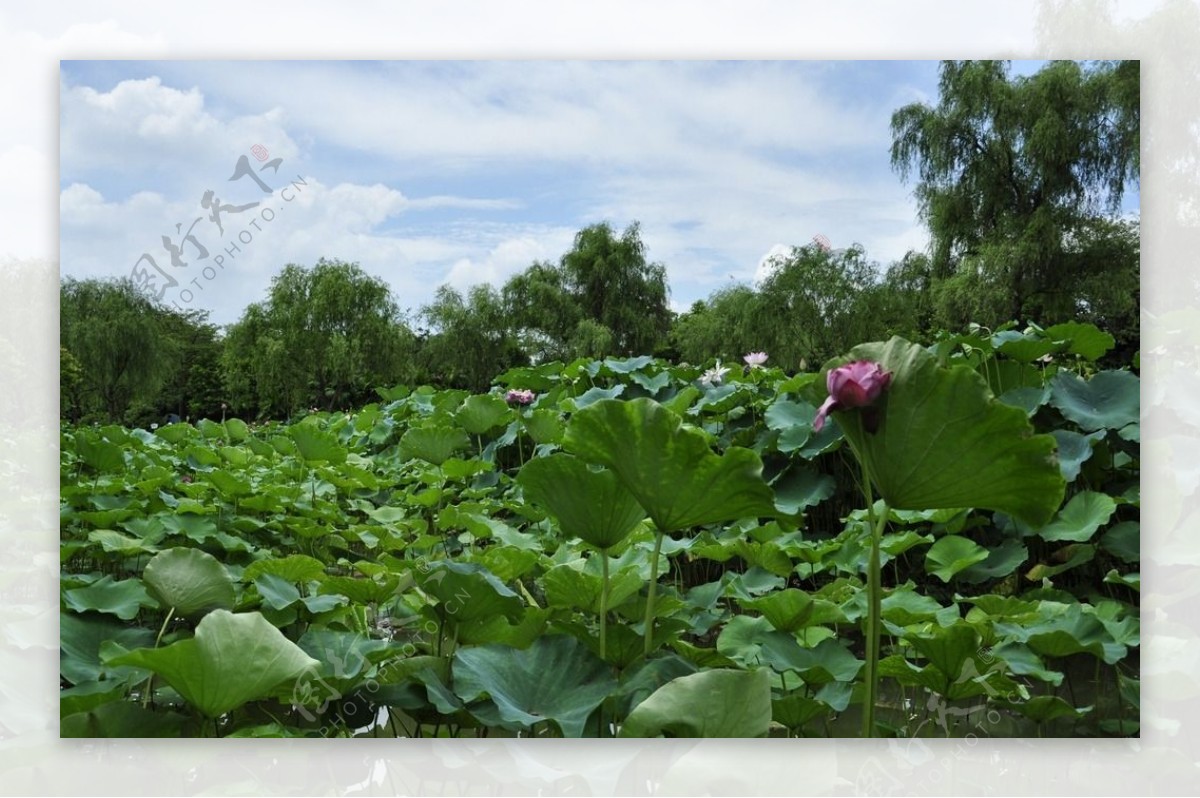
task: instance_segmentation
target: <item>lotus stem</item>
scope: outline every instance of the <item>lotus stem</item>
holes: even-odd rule
[[[651,652],[652,648],[654,609],[658,572],[658,562],[664,535],[663,530],[656,528],[656,538],[651,560],[651,571],[644,626],[644,654],[648,658]]]
[[[609,567],[607,551],[603,549],[600,553],[601,558],[602,580],[602,589],[600,597],[600,658],[606,661],[606,618],[609,588]]]
[[[876,733],[875,714],[878,692],[878,666],[880,651],[881,627],[881,583],[880,548],[882,535],[888,516],[888,508],[885,501],[880,515],[875,519],[874,502],[868,504],[871,533],[868,567],[868,619],[865,688],[862,737],[874,737]]]

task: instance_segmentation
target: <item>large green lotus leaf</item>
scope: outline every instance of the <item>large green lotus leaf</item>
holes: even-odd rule
[[[574,414],[563,439],[563,447],[589,461],[609,466],[661,531],[668,533],[700,525],[753,517],[776,516],[772,491],[763,480],[760,456],[747,449],[732,446],[720,457],[712,451],[702,431],[683,427],[681,418],[649,398],[642,398],[630,401],[604,400]]]
[[[604,400],[611,400],[622,394],[625,390],[626,386],[622,384],[618,384],[606,389],[595,386],[573,400],[577,410],[582,409]]]
[[[114,615],[123,620],[131,620],[136,617],[141,607],[156,608],[157,604],[147,592],[142,580],[134,579],[114,581],[112,577],[107,575],[89,586],[65,591],[63,595],[63,603],[69,608],[78,612],[94,611]]]
[[[79,713],[87,713],[103,705],[124,699],[127,691],[127,686],[120,681],[104,680],[105,681],[86,682],[78,686],[60,690],[60,718]]]
[[[1079,355],[1090,361],[1097,360],[1109,351],[1115,344],[1114,337],[1091,324],[1071,321],[1051,326],[1043,331],[1045,336],[1054,340],[1065,340],[1069,341],[1068,353]]]
[[[1060,410],[1065,417],[1087,432],[1103,429],[1119,429],[1139,420],[1140,396],[1140,379],[1129,371],[1105,371],[1095,374],[1090,381],[1085,381],[1070,371],[1060,371],[1051,381],[1051,403]]]
[[[271,558],[254,561],[244,568],[241,581],[248,583],[255,581],[260,575],[267,574],[277,576],[289,582],[296,583],[305,582],[322,578],[325,572],[325,567],[322,562],[312,557],[300,554],[293,554],[283,558]]]
[[[249,481],[235,476],[227,471],[213,470],[204,474],[205,479],[212,484],[224,495],[231,498],[235,498],[249,495],[253,493],[253,488]]]
[[[772,716],[770,678],[767,669],[747,671],[721,669],[705,671],[676,678],[659,689],[635,707],[622,725],[619,737],[661,737],[753,738],[767,736]]]
[[[1022,362],[1030,362],[1056,350],[1058,346],[1055,342],[1042,339],[1032,334],[1026,334],[1013,330],[1009,330],[995,334],[991,340],[995,350],[1015,360]]]
[[[992,657],[1005,663],[1011,673],[1024,676],[1028,675],[1057,686],[1061,685],[1064,677],[1063,673],[1047,669],[1042,660],[1026,645],[1014,642],[1007,642],[992,647],[990,653]]]
[[[641,373],[635,373],[631,375],[632,381],[644,389],[652,396],[657,394],[671,382],[671,375],[669,371],[663,371],[651,377]]]
[[[622,359],[606,358],[602,364],[616,374],[629,374],[645,368],[653,362],[653,357],[646,355]]]
[[[501,644],[521,649],[526,648],[546,632],[547,623],[554,610],[550,608],[529,607],[524,609],[518,621],[514,623],[502,615],[494,615],[458,624],[456,629],[460,646],[494,644]]]
[[[864,661],[857,659],[847,646],[833,638],[823,638],[814,647],[801,647],[795,669],[801,673],[806,683],[814,685],[835,682],[852,682],[864,666]],[[801,631],[800,638],[804,637],[807,632]]]
[[[480,435],[508,421],[512,413],[506,402],[499,397],[491,394],[482,394],[468,397],[456,413],[456,420],[468,434]]]
[[[973,661],[980,649],[975,629],[966,622],[960,622],[951,626],[943,627],[932,625],[921,634],[913,634],[906,637],[907,642],[939,671],[951,681],[959,679],[963,674],[967,661]]]
[[[562,564],[549,569],[542,578],[541,582],[548,606],[584,609],[590,612],[599,613],[603,581],[599,575],[584,572],[570,564]],[[607,604],[607,610],[615,609],[645,586],[645,581],[634,568],[626,568],[611,574]]]
[[[60,724],[60,738],[154,738],[158,737],[177,738],[181,736],[186,716],[173,712],[154,711],[129,701],[117,701],[98,706],[86,711],[64,716]]]
[[[521,470],[517,480],[523,487],[526,499],[547,509],[558,521],[562,531],[602,550],[608,549],[623,541],[645,516],[645,512],[631,493],[623,487],[616,475],[610,470],[595,470],[582,460],[568,454],[559,453],[530,460]]]
[[[1062,501],[1065,485],[1054,456],[1056,442],[1051,435],[1035,435],[1024,411],[995,401],[981,375],[965,365],[942,367],[928,351],[896,336],[886,343],[862,344],[852,350],[848,359],[876,361],[893,374],[890,385],[877,402],[878,426],[874,433],[866,431],[862,409],[836,411],[837,419],[859,459],[866,462],[881,495],[891,508],[915,510],[976,507],[1006,512],[1038,526],[1047,522]]]
[[[1058,457],[1060,469],[1066,482],[1072,482],[1078,477],[1083,463],[1093,455],[1093,443],[1098,435],[1102,437],[1103,433],[1094,433],[1090,435],[1084,435],[1067,429],[1056,429],[1051,433],[1056,439],[1058,446]]]
[[[780,591],[776,591],[755,599],[745,600],[740,602],[744,607],[760,612],[776,630],[783,632],[795,632],[804,627],[812,617],[814,606],[812,598],[808,593],[793,587]]]
[[[203,543],[217,535],[219,530],[215,521],[201,515],[192,513],[174,513],[172,514],[160,514],[158,518],[165,529],[170,534],[184,536],[197,543]]]
[[[621,675],[620,686],[614,697],[614,703],[610,704],[616,711],[618,717],[627,716],[632,709],[666,684],[676,678],[695,673],[699,670],[693,663],[677,654],[668,654],[649,660],[644,660],[634,666],[627,668]]]
[[[538,444],[556,444],[560,441],[564,431],[564,425],[556,410],[542,408],[531,411],[523,417],[523,424],[530,437]]]
[[[233,580],[225,568],[215,557],[201,550],[181,547],[158,552],[147,564],[143,574],[143,580],[164,607],[173,607],[178,615],[189,616],[201,611],[216,608],[229,609],[234,606],[236,596]]]
[[[1109,520],[1116,508],[1116,502],[1109,495],[1093,491],[1084,491],[1075,495],[1059,512],[1053,521],[1038,532],[1039,536],[1048,541],[1060,541],[1083,542],[1088,541],[1099,528]]]
[[[718,636],[716,646],[717,652],[746,667],[767,666],[778,672],[794,671],[800,673],[807,683],[816,685],[832,681],[852,681],[863,665],[849,650],[835,640],[826,638],[810,648],[801,646],[794,635],[776,631],[765,617],[754,617],[747,615],[736,615],[726,624]]]
[[[231,418],[226,420],[223,424],[226,433],[228,437],[232,442],[239,443],[246,440],[250,437],[250,432],[248,426],[243,420],[236,418]]]
[[[554,722],[565,737],[581,737],[589,715],[614,691],[617,685],[607,665],[591,653],[573,637],[561,635],[539,637],[529,648],[523,650],[497,644],[457,649],[452,666],[454,691],[464,702],[488,701],[468,708],[480,721],[510,729],[528,729],[538,722]]]
[[[86,617],[65,611],[60,617],[60,674],[66,681],[77,685],[102,680],[118,684],[146,679],[146,671],[130,668],[112,667],[103,663],[99,655],[101,646],[109,642],[128,648],[144,647],[153,645],[155,635],[153,631],[114,622],[99,616]]]
[[[1012,573],[1029,558],[1029,553],[1027,547],[1015,539],[1008,539],[996,548],[989,549],[988,557],[962,571],[960,578],[970,583],[977,583],[992,579],[1006,576]]]
[[[444,426],[413,427],[400,438],[400,455],[406,459],[416,458],[439,466],[457,452],[467,448],[470,442],[466,433],[461,428]]]
[[[793,693],[781,698],[772,699],[772,720],[790,729],[798,729],[817,716],[830,714],[830,707],[825,703],[798,693]]]
[[[921,594],[910,588],[902,587],[894,590],[881,601],[881,611],[884,621],[902,627],[932,619],[946,609],[931,597]]]
[[[1049,400],[1049,388],[1044,387],[1024,387],[1012,389],[997,397],[998,401],[1004,404],[1019,408],[1025,411],[1027,416],[1031,417],[1036,414],[1037,410]]]
[[[1132,563],[1140,561],[1140,523],[1133,521],[1123,521],[1112,526],[1100,539],[1100,545],[1106,550],[1125,562]]]
[[[268,608],[278,611],[283,610],[301,600],[301,593],[296,585],[280,577],[270,574],[261,574],[254,580],[254,584],[263,602]]]
[[[319,429],[311,424],[295,424],[288,429],[289,434],[294,442],[301,457],[308,462],[326,462],[334,464],[345,463],[348,453],[331,433]]]
[[[926,554],[926,571],[935,575],[947,582],[957,573],[977,563],[984,562],[989,556],[989,551],[967,538],[953,535],[948,535],[937,540]]]
[[[1043,601],[1039,607],[1038,615],[1041,620],[1037,623],[1012,624],[998,622],[993,626],[998,634],[1011,636],[1012,641],[1026,644],[1035,652],[1044,656],[1062,657],[1085,652],[1101,658],[1108,664],[1114,664],[1127,655],[1126,645],[1114,639],[1109,629],[1093,614],[1085,613],[1079,604],[1063,604]]]
[[[504,545],[488,546],[475,560],[492,572],[503,582],[508,583],[524,576],[536,565],[540,558],[540,551],[514,548]]]
[[[357,677],[374,664],[387,658],[390,652],[401,648],[389,641],[367,637],[360,633],[329,629],[309,628],[296,643],[301,649],[321,662],[321,675],[329,678],[350,679]]]
[[[194,436],[196,430],[191,424],[180,422],[159,427],[155,432],[155,435],[172,444],[177,444],[186,439]]]
[[[160,675],[190,703],[206,715],[215,718],[250,701],[268,696],[283,683],[297,679],[321,665],[288,639],[259,613],[234,614],[224,610],[215,610],[204,617],[196,627],[195,636],[163,648],[135,650],[110,660],[110,665],[129,665],[146,668]]]
[[[225,427],[223,425],[206,418],[197,421],[196,426],[205,438],[213,439],[224,437],[226,433]]]
[[[114,552],[127,557],[132,557],[142,553],[152,553],[158,550],[153,544],[154,541],[139,540],[109,529],[97,529],[88,533],[88,541],[100,544],[104,552],[109,553]],[[78,544],[83,548],[88,548],[84,544]],[[64,547],[69,544],[64,542]]]
[[[118,471],[124,468],[125,463],[124,454],[121,448],[114,444],[99,438],[94,438],[82,431],[78,431],[74,440],[75,450],[88,466],[97,472]]]
[[[1096,551],[1095,546],[1078,543],[1074,543],[1064,547],[1053,554],[1053,560],[1061,564],[1053,565],[1046,563],[1039,563],[1033,566],[1025,575],[1028,580],[1039,582],[1092,561],[1095,557]]]
[[[360,578],[348,576],[338,576],[325,578],[319,587],[318,592],[323,595],[339,595],[347,597],[355,604],[374,604],[381,603],[395,595],[400,579],[398,575],[391,574],[378,581],[373,578]]]
[[[519,620],[525,606],[518,595],[506,586],[493,574],[480,564],[443,561],[431,565],[419,575],[420,588],[426,593],[437,598],[448,619],[460,623],[465,623],[493,616],[502,615],[512,620]]]
[[[835,479],[828,474],[823,474],[812,468],[801,466],[793,466],[777,479],[772,486],[775,493],[775,504],[781,512],[791,515],[818,504],[833,495],[837,484]]]

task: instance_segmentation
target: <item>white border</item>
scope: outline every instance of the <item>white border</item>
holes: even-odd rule
[[[761,0],[737,2],[487,2],[317,4],[211,1],[189,5],[65,2],[0,13],[0,95],[6,121],[0,132],[0,162],[8,173],[0,202],[0,570],[0,790],[7,794],[648,794],[1178,794],[1197,790],[1200,638],[1197,633],[1200,533],[1191,522],[1200,506],[1200,414],[1192,392],[1200,390],[1200,313],[1191,266],[1198,253],[1197,167],[1182,160],[1197,155],[1200,107],[1197,5],[1187,2],[978,2],[971,0],[823,4]],[[1143,517],[1143,736],[1140,740],[872,741],[839,740],[699,741],[60,741],[57,736],[57,226],[57,60],[79,58],[751,58],[1091,58],[1100,56],[1143,59],[1143,392],[1146,508]]]

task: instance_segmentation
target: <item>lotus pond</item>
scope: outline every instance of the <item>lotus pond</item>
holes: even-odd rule
[[[63,426],[61,441],[61,732],[63,736],[343,737],[348,736],[1131,736],[1139,731],[1139,381],[1135,364],[1100,367],[1113,339],[1089,324],[949,334],[925,347],[899,339],[859,345],[818,372],[791,374],[753,357],[745,368],[676,366],[647,357],[546,364],[500,374],[490,394],[405,387],[380,390],[380,401],[350,413],[312,413],[292,422],[251,425],[234,418],[143,429]],[[834,376],[869,373],[880,381],[855,394]]]

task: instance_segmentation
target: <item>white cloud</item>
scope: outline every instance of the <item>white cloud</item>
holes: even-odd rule
[[[270,157],[293,162],[302,152],[286,131],[286,115],[274,105],[258,113],[219,117],[208,110],[203,92],[195,86],[183,89],[165,85],[157,75],[142,79],[122,80],[109,91],[100,91],[88,85],[62,85],[61,90],[61,173],[89,178],[104,174],[166,190],[194,190],[205,182],[224,181],[233,173],[237,158],[256,144],[265,146]]]
[[[619,228],[639,220],[648,259],[666,264],[674,302],[684,306],[729,282],[762,279],[764,251],[804,243],[821,231],[842,247],[860,241],[875,261],[898,257],[912,244],[915,219],[909,190],[891,175],[887,160],[889,102],[917,91],[909,78],[873,94],[836,88],[846,68],[817,63],[611,62],[162,62],[145,67],[154,74],[89,85],[87,68],[63,69],[63,179],[105,194],[107,213],[73,184],[62,193],[64,273],[95,267],[130,261],[185,219],[195,219],[203,191],[216,190],[224,203],[268,202],[248,180],[227,183],[234,157],[258,141],[285,161],[271,187],[301,174],[308,184],[270,225],[270,244],[239,258],[241,286],[220,298],[224,321],[262,294],[272,274],[286,262],[311,263],[323,256],[357,261],[392,282],[403,304],[419,308],[443,281],[462,289],[481,281],[498,285],[537,259],[556,261],[582,226],[606,219]],[[135,215],[132,198],[138,193],[156,193]]]
[[[460,288],[484,281],[498,284],[538,259],[556,259],[570,243],[573,230],[532,230],[506,225],[475,225],[435,235],[420,233],[405,225],[389,228],[415,205],[399,191],[379,184],[368,186],[343,183],[331,187],[311,178],[271,197],[256,208],[223,215],[224,234],[219,233],[194,202],[170,200],[155,192],[140,192],[122,200],[108,200],[89,184],[73,183],[60,193],[63,240],[62,255],[63,273],[83,277],[127,276],[145,252],[180,282],[163,296],[164,301],[211,311],[215,323],[233,322],[248,303],[262,300],[273,275],[288,262],[311,266],[320,256],[359,263],[366,271],[389,282],[401,306],[415,310],[430,299],[436,286],[446,281]],[[185,269],[170,270],[170,254],[159,244],[165,234],[181,247]],[[181,240],[189,228],[209,255],[201,259],[199,249]],[[458,206],[458,198],[441,197],[438,206]],[[219,271],[210,279],[204,278],[206,265]],[[193,229],[188,225],[199,216],[201,220]],[[190,285],[190,295],[180,295]]]
[[[766,279],[776,270],[779,260],[787,257],[791,254],[792,246],[781,244],[775,244],[760,259],[754,275],[754,282],[757,286]]]
[[[480,283],[488,283],[498,288],[509,278],[525,269],[536,261],[547,261],[556,262],[570,244],[575,231],[563,229],[543,232],[536,237],[528,234],[501,240],[481,257],[460,259],[454,263],[443,281],[461,291]]]

